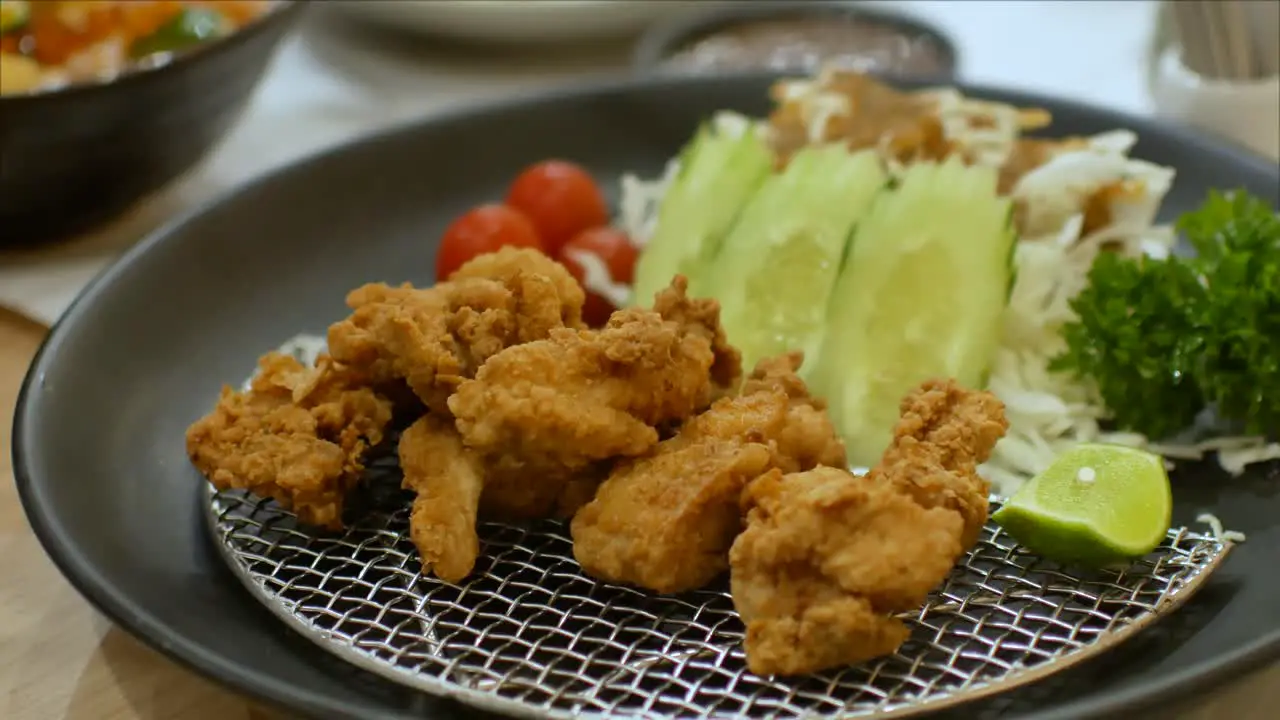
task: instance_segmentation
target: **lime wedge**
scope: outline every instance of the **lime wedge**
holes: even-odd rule
[[[1138,450],[1116,445],[1082,444],[1062,454],[1049,468],[1026,484],[991,517],[1024,547],[1049,559],[1066,564],[1103,568],[1145,556],[1163,541],[1171,523],[1172,495],[1162,457]]]

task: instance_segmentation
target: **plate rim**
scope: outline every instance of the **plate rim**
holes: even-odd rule
[[[483,0],[477,3],[452,1],[428,4],[440,7],[422,7],[387,11],[374,7],[362,7],[359,2],[334,3],[333,9],[353,19],[373,24],[383,29],[429,39],[433,37],[498,45],[544,45],[549,43],[578,41],[599,35],[620,36],[635,34],[645,26],[671,14],[688,10],[685,6],[659,7],[668,4],[630,0],[624,4],[609,0],[557,0],[545,3],[545,7],[528,8],[511,0]],[[492,20],[514,10],[519,16],[514,24],[493,25]],[[528,20],[534,30],[520,25],[520,19]],[[547,32],[546,27],[560,28]]]
[[[356,712],[369,719],[369,708],[326,702],[318,704],[312,695],[277,679],[249,674],[219,654],[170,636],[161,622],[135,604],[126,593],[102,576],[70,539],[67,530],[48,501],[30,462],[42,443],[31,428],[42,404],[38,391],[45,370],[75,328],[83,311],[140,257],[167,243],[181,242],[183,228],[196,219],[286,177],[303,173],[334,158],[420,132],[432,126],[455,124],[473,118],[520,111],[528,107],[672,86],[734,81],[762,83],[785,76],[777,73],[744,72],[702,77],[612,75],[541,91],[535,90],[466,105],[404,121],[329,146],[273,168],[175,215],[136,243],[88,282],[46,334],[22,381],[15,407],[11,451],[15,485],[24,513],[43,550],[64,577],[86,601],[123,630],[175,662],[232,690],[270,704],[323,717],[345,717]],[[1279,623],[1249,644],[1129,688],[1101,692],[1067,700],[1034,716],[1043,720],[1094,717],[1144,707],[1160,706],[1280,659],[1280,627]],[[1094,103],[1020,89],[957,80],[948,85],[977,97],[998,97],[1020,105],[1064,108],[1110,118],[1121,127],[1134,130],[1140,144],[1144,133],[1153,129],[1189,147],[1280,178],[1280,167],[1240,146],[1155,117],[1144,117]],[[398,720],[409,716],[381,709],[376,717]],[[893,81],[899,87],[923,87],[929,83]],[[193,503],[198,498],[199,486],[191,487]]]

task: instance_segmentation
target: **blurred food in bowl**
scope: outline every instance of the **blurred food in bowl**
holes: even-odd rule
[[[428,36],[483,43],[533,44],[563,42],[598,41],[635,33],[657,19],[694,7],[712,4],[716,0],[334,0],[323,4],[326,10],[333,10],[392,29]]]
[[[638,45],[635,60],[638,69],[677,73],[707,73],[764,70],[812,72],[822,66],[837,66],[851,70],[905,77],[946,79],[955,75],[957,62],[953,44],[939,31],[903,16],[835,2],[798,2],[794,1],[723,5],[693,13],[654,27]]]
[[[211,0],[186,2],[175,0],[0,0],[0,93],[7,94],[48,91],[76,83],[108,81],[135,63],[156,65],[167,61],[173,54],[232,33],[270,10],[271,0]]]
[[[76,2],[0,0],[4,31],[0,38],[3,85],[0,107],[0,245],[36,242],[78,231],[118,213],[194,165],[237,119],[278,43],[303,5],[282,0],[216,0],[186,2],[137,0]]]

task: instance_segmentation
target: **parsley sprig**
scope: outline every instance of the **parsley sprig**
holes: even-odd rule
[[[1162,439],[1190,426],[1201,409],[1212,404],[1221,420],[1241,425],[1249,433],[1275,435],[1280,428],[1280,218],[1269,204],[1243,191],[1227,193],[1212,192],[1200,208],[1179,218],[1177,225],[1195,251],[1195,256],[1133,259],[1103,252],[1091,268],[1088,286],[1071,303],[1079,318],[1062,330],[1069,349],[1053,362],[1053,369],[1093,379],[1119,427]]]

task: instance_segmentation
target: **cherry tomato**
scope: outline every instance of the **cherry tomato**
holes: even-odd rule
[[[587,293],[583,319],[590,325],[596,327],[604,325],[621,300],[622,291],[632,282],[638,251],[626,234],[610,227],[597,227],[580,233],[562,247],[558,259],[583,286]],[[579,259],[580,253],[592,255],[599,259],[608,277],[589,277],[592,273]],[[597,283],[603,283],[614,287],[612,292],[602,293]]]
[[[442,238],[436,261],[436,281],[442,281],[464,264],[475,257],[495,251],[505,246],[527,247],[543,250],[543,246],[534,225],[520,212],[503,205],[490,204],[474,208],[458,218],[447,228]]]
[[[516,178],[508,190],[506,204],[523,212],[533,223],[542,238],[546,251],[554,257],[562,246],[582,231],[607,224],[609,218],[608,209],[602,192],[590,175],[581,167],[566,161],[550,160],[529,167]]]

